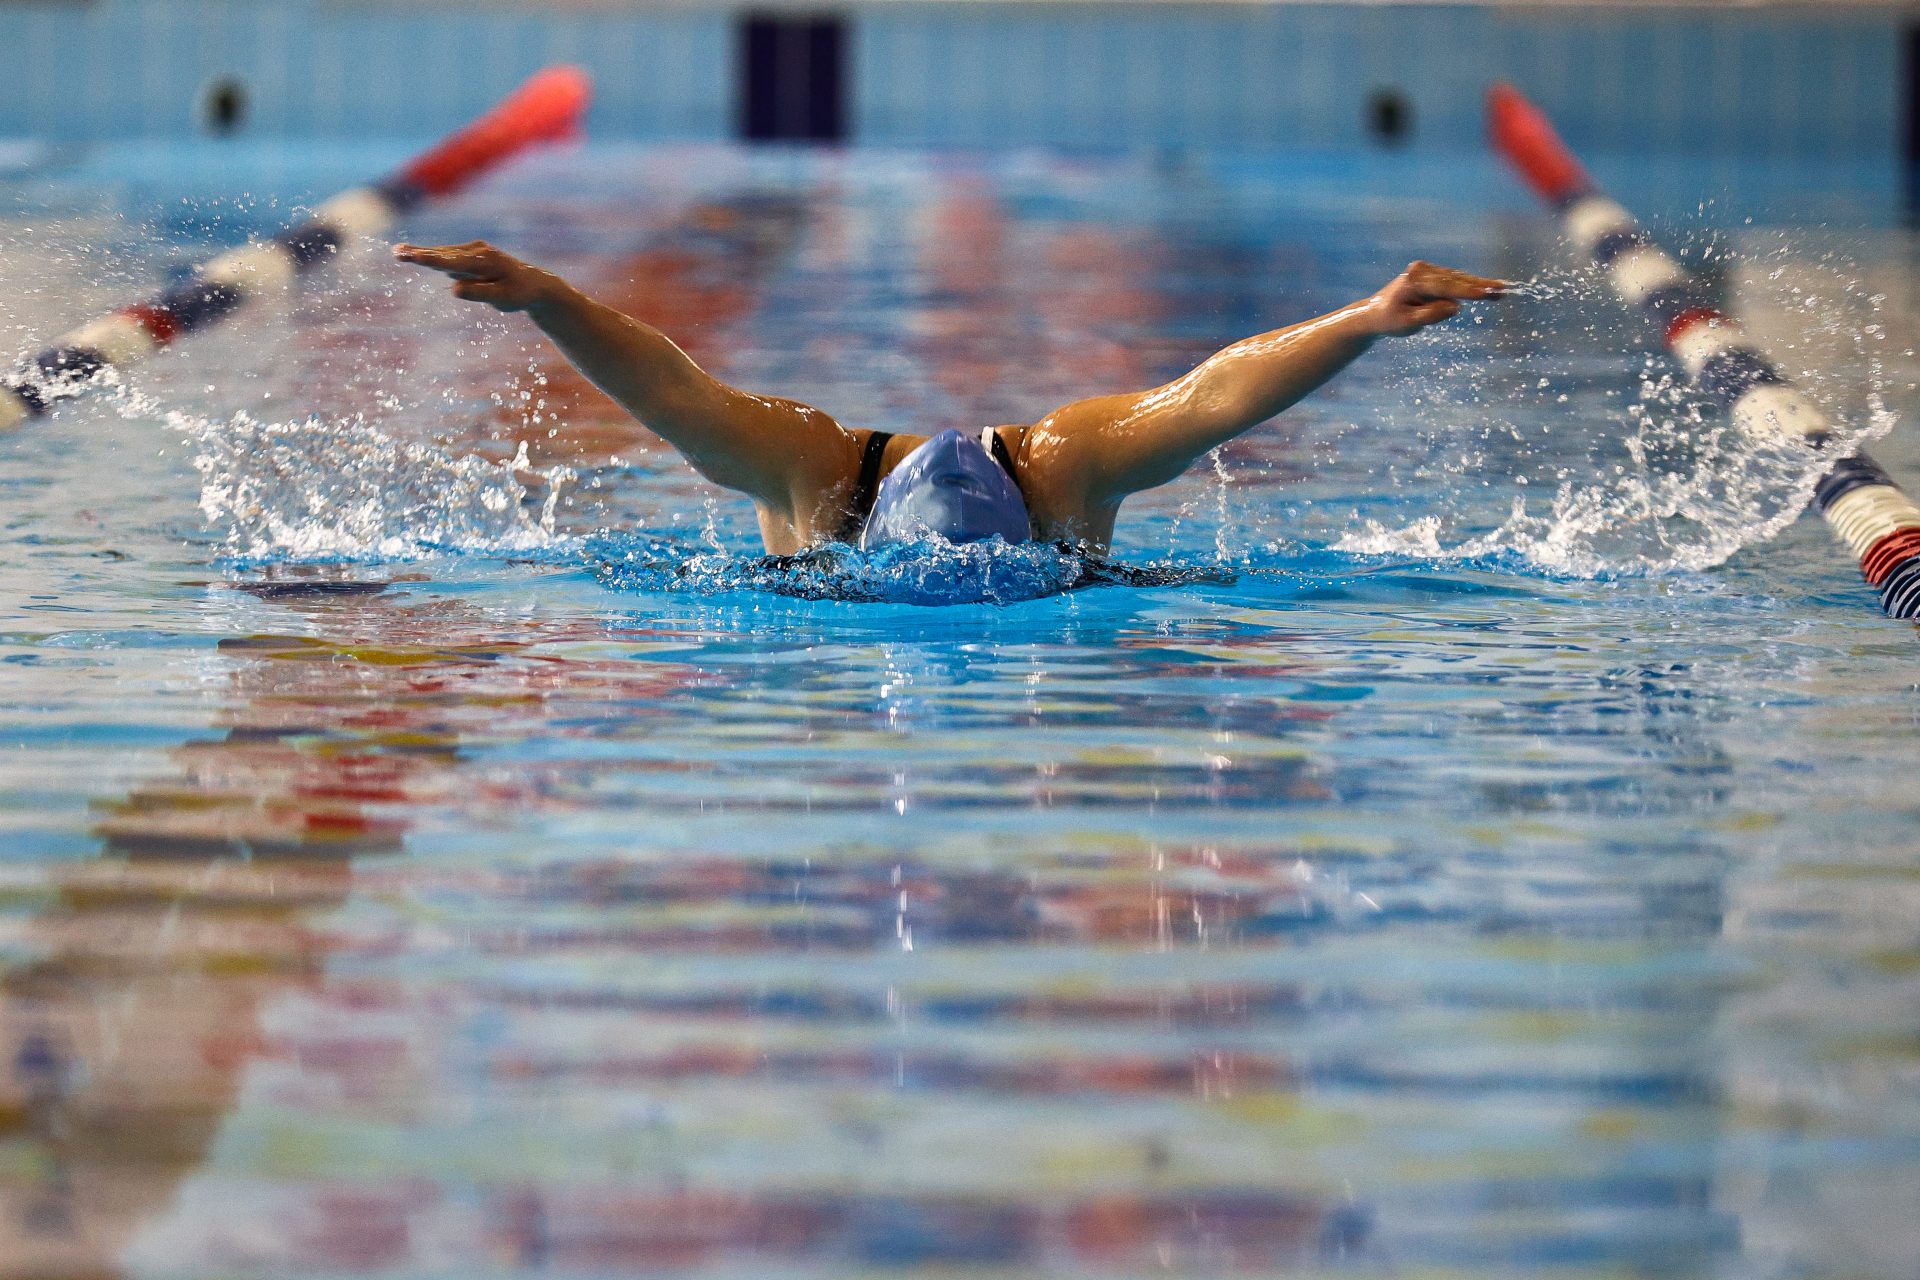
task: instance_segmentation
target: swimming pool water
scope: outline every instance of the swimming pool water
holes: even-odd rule
[[[746,503],[708,489],[565,377],[523,323],[484,315],[371,254],[0,443],[0,1116],[0,1273],[152,1276],[1545,1275],[1907,1278],[1920,1254],[1920,812],[1913,627],[1887,620],[1817,521],[1784,522],[1819,464],[1732,438],[1667,378],[1639,323],[1564,261],[1549,225],[1484,161],[1242,157],[1068,158],[599,147],[539,158],[405,228],[411,240],[494,238],[654,320],[725,376],[891,430],[1029,420],[1071,396],[1153,384],[1229,340],[1349,301],[1417,255],[1535,283],[1481,321],[1376,352],[1311,401],[1123,513],[1114,557],[1172,582],[1048,593],[1044,561],[987,604],[910,604],[900,576],[783,576],[759,562]],[[1733,302],[1846,421],[1913,482],[1911,233],[1831,173],[1739,179],[1622,161],[1600,175],[1727,282]],[[0,336],[22,350],[395,158],[369,148],[100,150],[12,180],[0,223]]]

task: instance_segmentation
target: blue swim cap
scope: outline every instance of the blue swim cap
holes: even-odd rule
[[[948,428],[917,447],[881,482],[859,544],[865,548],[888,542],[915,541],[932,532],[956,543],[976,542],[996,534],[1009,543],[1026,542],[1030,535],[1030,517],[1019,488],[979,442]]]

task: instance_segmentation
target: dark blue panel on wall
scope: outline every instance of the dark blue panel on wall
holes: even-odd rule
[[[785,14],[745,14],[739,19],[736,68],[740,137],[750,140],[842,141],[846,138],[846,54],[849,44],[844,17]]]
[[[1920,209],[1920,25],[1906,30],[1903,62],[1905,129],[1904,149],[1909,209]]]

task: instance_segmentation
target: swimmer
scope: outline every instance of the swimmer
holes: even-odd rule
[[[581,372],[636,419],[671,444],[707,480],[753,499],[766,552],[781,557],[834,541],[867,545],[937,533],[954,541],[1034,539],[1106,551],[1121,504],[1131,494],[1171,482],[1207,453],[1292,406],[1385,337],[1404,336],[1454,316],[1463,302],[1500,297],[1504,283],[1417,261],[1374,294],[1326,315],[1235,343],[1158,389],[1077,400],[1030,424],[987,427],[975,438],[950,430],[930,438],[845,427],[823,411],[792,400],[746,392],[711,377],[657,329],[588,297],[562,279],[482,242],[437,247],[395,246],[396,258],[450,275],[454,296],[529,316]]]

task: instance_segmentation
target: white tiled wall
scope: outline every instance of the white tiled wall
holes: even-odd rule
[[[1233,144],[1336,148],[1367,144],[1365,103],[1375,90],[1396,89],[1413,104],[1413,145],[1444,148],[1479,146],[1482,91],[1491,79],[1510,78],[1543,105],[1576,145],[1681,151],[1888,152],[1896,145],[1901,95],[1900,20],[1888,10],[1533,10],[1476,5],[994,6],[875,6],[861,12],[857,33],[857,125],[862,139],[905,143],[928,139],[970,145],[1034,142],[1075,145],[1168,144],[1204,139]]]
[[[1902,120],[1904,18],[1893,8],[1538,8],[1476,4],[1179,4],[857,0],[836,7],[852,24],[852,120],[857,139],[886,144],[1130,146],[1194,144],[1335,148],[1368,145],[1364,104],[1374,90],[1395,88],[1412,102],[1414,147],[1478,147],[1481,91],[1491,78],[1511,78],[1550,111],[1576,147],[1893,157]],[[425,135],[457,124],[533,68],[558,59],[586,65],[599,86],[589,129],[610,137],[723,138],[733,129],[733,20],[744,5],[606,0],[547,5],[531,0],[0,0],[0,134],[70,139],[190,132],[200,89],[215,75],[237,75],[250,90],[250,130],[268,133]]]
[[[589,130],[612,137],[710,138],[726,136],[732,126],[732,15],[721,7],[598,7],[548,12],[536,4],[330,3],[326,0],[0,0],[0,134],[66,139],[175,134],[195,130],[199,93],[213,77],[234,75],[246,85],[250,102],[249,130],[268,133],[422,135],[453,127],[493,101],[532,70],[555,61],[577,62],[595,72],[596,92]]]

